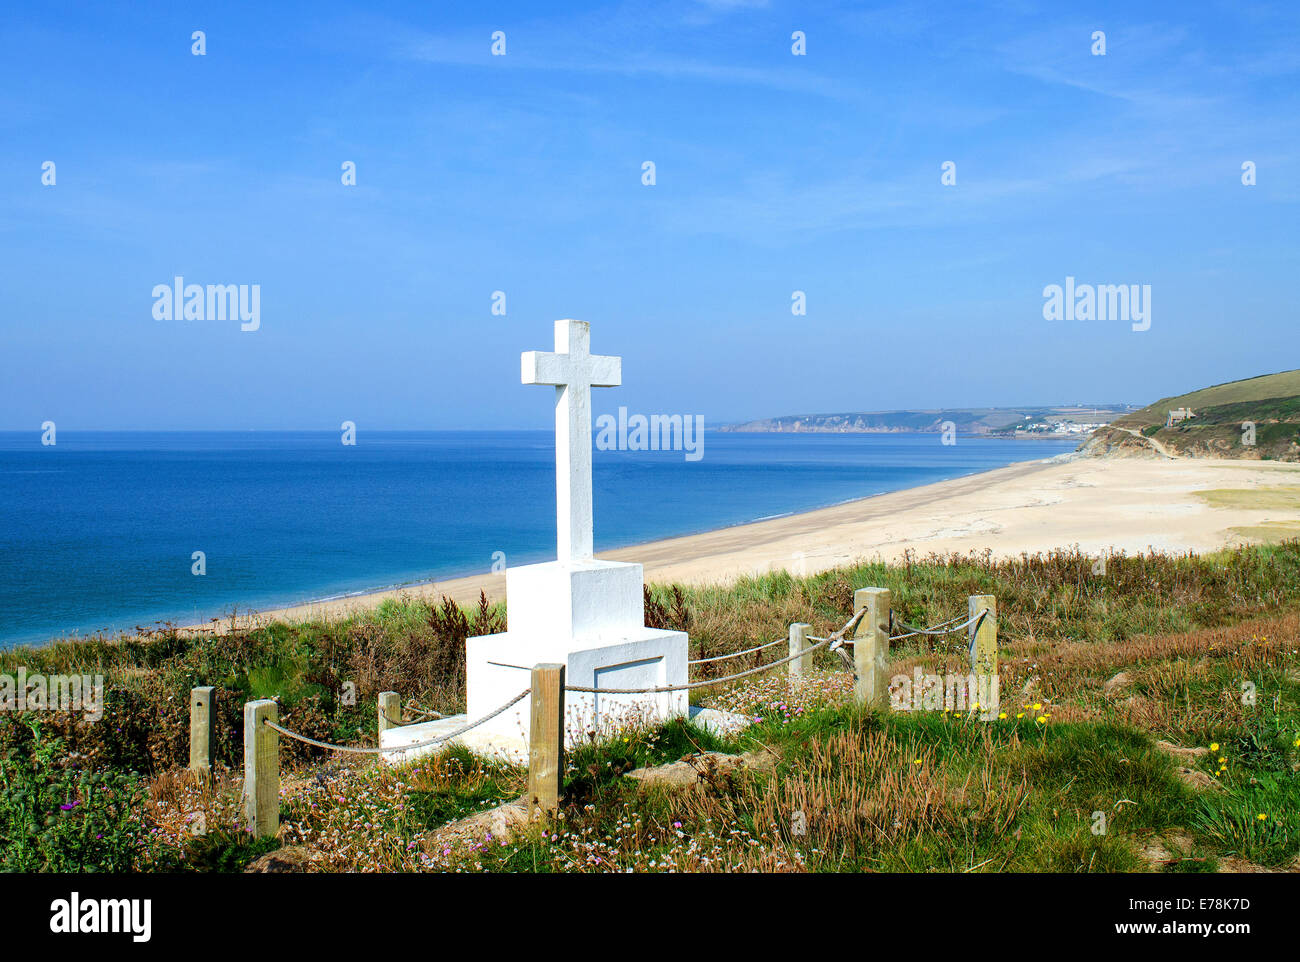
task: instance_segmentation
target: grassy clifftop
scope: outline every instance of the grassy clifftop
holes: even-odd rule
[[[526,791],[527,770],[455,750],[399,769],[281,740],[282,836],[254,841],[241,825],[242,703],[251,697],[278,697],[282,724],[326,741],[374,744],[377,693],[388,689],[443,713],[464,710],[464,636],[500,627],[503,611],[395,601],[337,622],[263,625],[218,635],[162,633],[152,639],[80,642],[0,653],[0,672],[105,674],[104,717],[94,724],[66,712],[0,711],[0,864],[13,870],[238,871],[269,854],[299,868],[325,871],[718,872],[768,871],[1161,872],[1300,870],[1300,541],[1204,556],[1088,556],[1073,550],[1002,560],[972,555],[909,557],[903,565],[863,564],[800,578],[781,571],[724,586],[653,587],[646,603],[646,623],[689,629],[692,657],[712,657],[783,637],[796,620],[822,634],[845,622],[858,586],[887,586],[899,621],[928,625],[966,610],[970,594],[994,594],[997,600],[1001,712],[985,722],[961,707],[908,705],[875,717],[853,705],[853,675],[834,653],[817,651],[811,671],[793,682],[784,668],[695,690],[692,701],[754,718],[744,735],[721,740],[686,724],[627,729],[566,754],[564,819],[520,829],[508,839],[486,821],[473,836],[452,827]],[[889,676],[962,674],[969,669],[965,637],[899,639],[890,648]],[[217,765],[210,782],[187,774],[188,692],[197,683],[218,686]],[[696,666],[698,680],[713,679],[782,657],[778,648]],[[688,783],[643,781],[634,772],[687,757]],[[767,767],[721,770],[703,752],[761,753]],[[355,700],[340,698],[350,680]]]
[[[1111,425],[1095,432],[1081,450],[1098,456],[1156,454],[1162,449],[1177,456],[1300,461],[1300,369],[1216,385],[1162,400],[1116,419]],[[1165,426],[1171,411],[1189,408],[1193,415],[1171,426]]]

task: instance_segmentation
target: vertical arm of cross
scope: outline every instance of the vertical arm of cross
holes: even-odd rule
[[[590,388],[621,385],[621,358],[590,355],[590,326],[583,321],[561,320],[555,322],[555,353],[525,352],[521,358],[521,381],[526,384],[555,385],[557,530],[557,557],[559,561],[586,560],[593,558],[592,455]]]

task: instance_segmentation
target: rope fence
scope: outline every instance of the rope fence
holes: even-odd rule
[[[407,713],[418,716],[431,719],[441,719],[448,716],[438,712],[421,708],[412,702],[406,708]]]
[[[978,629],[978,624],[988,613],[988,609],[983,609],[976,615],[968,618],[959,624],[954,624],[961,616],[928,628],[918,628],[899,621],[894,622],[895,625],[904,629],[904,634],[890,635],[890,641],[900,640],[916,636],[927,636],[934,637],[945,636],[965,630],[973,625]]]
[[[445,735],[419,742],[392,747],[350,746],[337,745],[308,737],[285,728],[272,721],[267,720],[263,723],[280,734],[303,743],[327,750],[359,754],[379,754],[389,752],[408,751],[443,743],[468,732],[506,711],[531,693],[531,688],[523,691],[497,709],[473,722]]]
[[[692,665],[716,662],[740,657],[744,655],[756,653],[778,645],[786,641],[786,638],[780,638],[769,643],[737,652],[711,657],[697,659],[688,661],[688,666]]]
[[[529,747],[529,804],[548,814],[557,811],[562,784],[565,692],[587,695],[658,695],[722,685],[788,665],[791,681],[799,677],[815,652],[824,649],[835,653],[854,678],[854,701],[875,710],[889,711],[888,668],[890,643],[912,637],[944,638],[967,631],[972,672],[993,676],[997,669],[997,604],[994,595],[969,595],[967,617],[957,616],[926,628],[916,627],[893,617],[889,589],[871,587],[854,591],[854,613],[839,630],[825,637],[810,634],[808,623],[791,623],[788,637],[736,652],[688,661],[687,666],[720,662],[759,653],[788,641],[789,656],[725,676],[669,685],[634,688],[605,688],[565,684],[563,664],[501,665],[531,672],[531,685],[493,711],[446,734],[402,745],[382,746],[384,732],[403,725],[404,716],[443,719],[443,714],[419,707],[412,698],[403,708],[398,692],[379,692],[376,709],[379,746],[343,746],[302,735],[279,724],[277,702],[267,699],[249,702],[244,705],[244,807],[249,829],[259,836],[274,835],[279,826],[279,735],[327,751],[385,756],[443,745],[483,725],[531,696]],[[215,762],[215,688],[200,687],[191,692],[191,770],[210,771]]]
[[[812,652],[843,639],[844,635],[855,627],[865,614],[865,609],[851,617],[840,630],[825,638],[808,638],[816,644],[803,647],[786,658],[727,676],[670,686],[629,689],[610,689],[575,686],[565,686],[567,691],[591,694],[655,694],[696,689],[725,683],[754,675],[808,657]],[[778,641],[738,654],[746,654],[762,648],[772,647]]]
[[[696,689],[720,684],[757,674],[792,662],[828,644],[831,640],[827,639],[806,649],[799,653],[783,659],[727,676],[671,686],[663,686],[647,688],[619,689],[572,686],[566,686],[565,690],[579,693],[612,695],[641,694],[654,694]]]

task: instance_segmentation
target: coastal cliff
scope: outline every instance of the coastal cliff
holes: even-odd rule
[[[1096,430],[1079,448],[1079,454],[1090,457],[1189,458],[1300,461],[1300,369],[1212,386],[1180,396],[1165,398]]]

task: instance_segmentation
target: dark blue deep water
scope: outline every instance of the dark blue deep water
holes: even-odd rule
[[[0,646],[168,621],[191,623],[238,609],[260,609],[405,583],[488,571],[498,550],[511,566],[554,558],[553,435],[549,432],[361,432],[355,446],[343,446],[338,433],[58,433],[56,446],[44,447],[34,432],[0,433]],[[700,461],[687,462],[681,452],[594,452],[596,548],[606,549],[796,512],[1070,451],[1077,442],[1023,442],[966,438],[944,447],[936,435],[758,435],[708,432]],[[206,552],[206,576],[191,574],[194,551]]]

